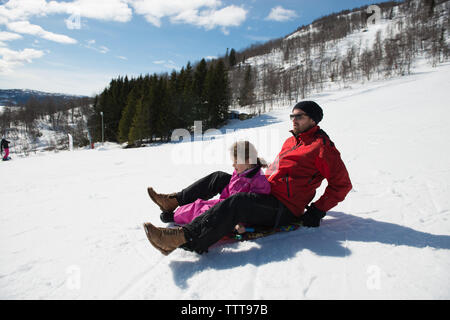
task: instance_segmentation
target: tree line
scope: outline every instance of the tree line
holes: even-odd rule
[[[224,59],[209,61],[203,59],[193,66],[189,63],[178,72],[174,71],[170,74],[157,74],[141,76],[130,79],[126,76],[111,80],[109,86],[100,94],[95,97],[93,105],[95,111],[89,120],[89,127],[93,129],[94,140],[101,141],[101,117],[103,112],[104,134],[105,140],[123,143],[127,142],[129,146],[138,146],[145,142],[160,141],[169,141],[173,129],[184,128],[191,131],[195,120],[203,120],[203,128],[215,128],[224,123],[228,116],[228,110],[230,103],[229,83],[226,64]]]
[[[71,134],[75,145],[79,147],[88,145],[89,141],[87,134],[86,122],[91,112],[92,99],[88,97],[76,98],[69,99],[65,98],[51,96],[43,98],[33,96],[25,102],[14,107],[6,107],[0,115],[0,130],[1,134],[15,141],[17,145],[22,144],[21,149],[34,149],[29,145],[36,142],[42,135],[41,129],[45,128],[61,134],[61,141],[51,141],[54,148],[61,144],[67,145],[67,133]]]

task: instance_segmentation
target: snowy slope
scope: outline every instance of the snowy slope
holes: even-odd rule
[[[351,33],[342,38],[323,42],[310,47],[296,43],[290,43],[293,39],[309,35],[313,37],[322,30],[320,19],[301,29],[285,37],[279,46],[274,46],[269,53],[248,57],[244,64],[250,66],[257,71],[255,85],[255,100],[252,106],[240,107],[235,93],[232,108],[251,113],[282,108],[284,103],[293,97],[301,97],[303,93],[308,97],[312,94],[319,94],[323,89],[332,90],[338,85],[346,86],[361,81],[366,81],[366,76],[361,68],[364,52],[372,52],[378,36],[381,44],[385,63],[388,53],[385,41],[398,43],[400,34],[405,35],[410,25],[410,20],[413,15],[414,9],[421,6],[422,0],[412,0],[408,6],[403,2],[398,4],[390,10],[381,11],[381,16],[372,15],[372,19],[367,19],[367,26],[353,29]],[[445,23],[448,13],[448,2],[442,2],[434,8],[435,16],[433,20],[443,31],[443,41],[448,44],[449,38],[448,28]],[[395,71],[382,65],[372,69],[371,79],[382,80],[390,74],[401,74],[409,72],[409,65],[400,63],[395,65]],[[431,47],[421,39],[417,38],[417,43],[423,42],[424,46],[418,52],[412,53],[411,69],[421,64],[424,56],[428,56],[432,64]],[[308,81],[302,86],[301,74],[298,70],[301,66],[305,67],[304,72],[308,74],[308,67],[312,70],[312,74],[320,79],[316,81]],[[350,22],[353,15],[366,14],[365,8],[361,10],[339,16],[346,17]],[[351,75],[343,76],[346,69],[351,70]],[[234,68],[241,71],[241,63]],[[235,78],[239,79],[239,72],[235,72]],[[275,74],[273,78],[267,75],[271,73]],[[234,81],[233,86],[240,85]],[[305,92],[300,91],[303,86]],[[277,91],[271,88],[278,87]],[[287,86],[289,78],[291,83]]]
[[[226,148],[236,139],[249,137],[268,161],[273,161],[290,129],[290,106],[243,122],[236,121],[213,135],[216,140],[166,144],[137,149],[120,149],[117,145],[109,144],[95,150],[52,153],[0,163],[1,190],[0,239],[0,298],[5,299],[261,299],[417,299],[450,299],[450,229],[449,164],[450,110],[448,103],[450,63],[434,69],[424,66],[411,76],[356,86],[349,89],[324,92],[313,97],[324,108],[325,118],[321,125],[337,145],[350,173],[354,188],[345,201],[328,213],[319,229],[303,229],[254,241],[212,248],[208,254],[201,256],[178,249],[168,257],[163,256],[148,243],[141,225],[146,220],[161,226],[158,208],[147,198],[146,187],[150,185],[160,192],[174,192],[214,170],[232,171]],[[225,129],[237,131],[224,134]],[[318,193],[323,193],[325,182]]]

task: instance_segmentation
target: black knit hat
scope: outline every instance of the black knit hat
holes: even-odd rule
[[[312,101],[304,101],[297,103],[294,107],[292,111],[296,109],[299,109],[303,111],[312,119],[318,124],[323,118],[323,111],[321,107],[316,103]]]

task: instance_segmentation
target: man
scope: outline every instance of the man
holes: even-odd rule
[[[285,141],[280,152],[275,160],[266,171],[266,175],[271,185],[271,195],[244,193],[236,194],[215,206],[185,226],[177,228],[158,228],[149,223],[143,225],[150,243],[164,255],[168,255],[178,247],[200,253],[207,252],[208,247],[230,233],[238,223],[255,226],[275,227],[289,224],[300,219],[305,227],[319,227],[321,220],[329,210],[345,199],[352,187],[348,173],[338,151],[328,136],[317,124],[323,119],[323,110],[316,102],[304,101],[295,105],[290,116],[293,125],[292,136]],[[148,188],[149,196],[164,211],[174,211],[177,206],[193,202],[198,198],[209,199],[222,191],[230,179],[230,175],[223,172],[216,172],[200,180],[178,193],[166,195],[156,193],[152,188]],[[316,191],[323,179],[327,179],[328,185],[323,195],[315,202],[308,206],[313,199]]]

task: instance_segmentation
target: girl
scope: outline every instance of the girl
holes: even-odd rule
[[[270,185],[261,169],[267,167],[266,162],[262,159],[257,157],[257,153],[255,147],[249,141],[239,141],[234,143],[230,150],[233,163],[234,171],[229,183],[222,191],[219,199],[207,200],[199,199],[192,203],[177,208],[174,213],[170,212],[163,212],[160,219],[164,222],[174,222],[179,225],[187,224],[206,211],[210,208],[229,197],[237,193],[243,192],[265,194],[269,194],[271,190]],[[240,224],[235,227],[239,233],[245,232],[245,228]]]
[[[5,155],[2,160],[4,161],[9,160],[10,160],[9,155],[9,145],[10,141],[5,140],[7,139],[2,138],[1,143],[0,150],[1,148],[1,154],[3,154],[3,150],[5,150]]]

